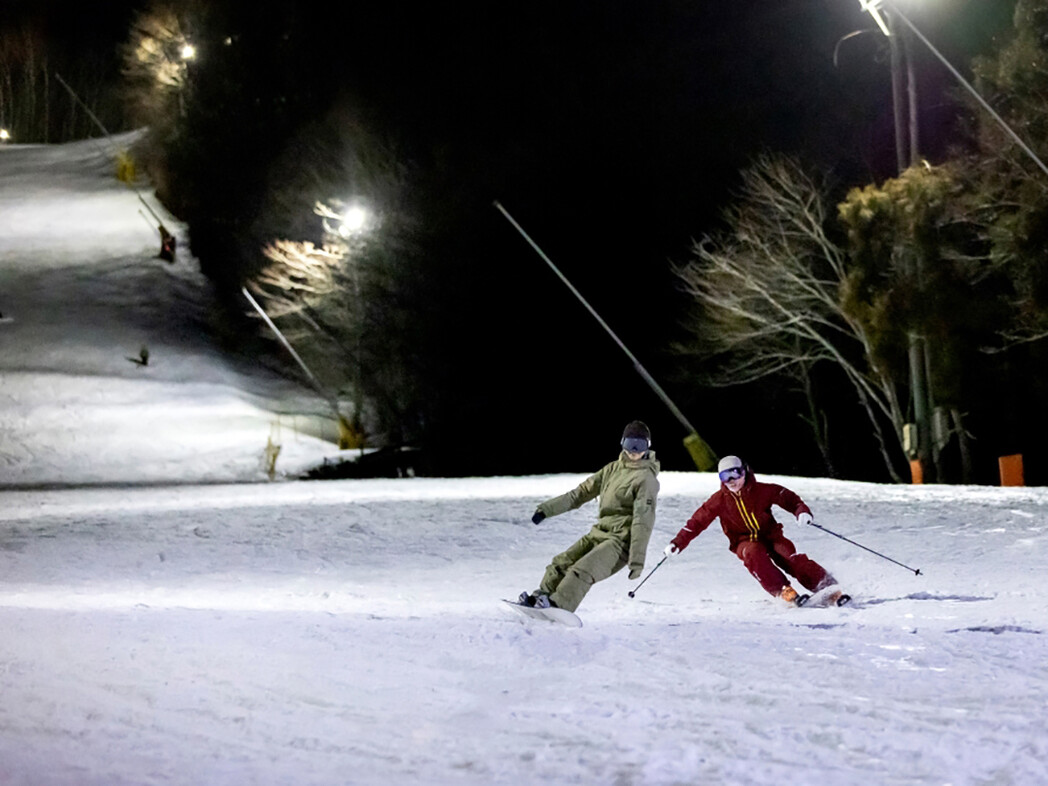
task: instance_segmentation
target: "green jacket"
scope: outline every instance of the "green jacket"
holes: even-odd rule
[[[577,508],[600,496],[598,521],[589,534],[599,540],[617,539],[625,552],[628,548],[628,564],[631,570],[643,569],[648,544],[654,525],[659,484],[657,477],[660,467],[654,451],[648,451],[645,457],[632,462],[623,451],[617,460],[609,463],[570,492],[542,502],[537,509],[547,516],[554,516]]]

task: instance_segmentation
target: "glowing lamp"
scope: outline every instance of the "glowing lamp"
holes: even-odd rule
[[[884,0],[859,0],[862,10],[868,12],[876,22],[886,37],[891,35],[888,25],[880,13],[880,9]]]
[[[339,233],[345,238],[362,230],[367,222],[368,216],[367,210],[359,206],[352,206],[346,210],[341,219],[341,223],[339,229]]]

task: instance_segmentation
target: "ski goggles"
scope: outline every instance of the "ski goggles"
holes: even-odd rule
[[[646,453],[650,444],[647,439],[638,437],[627,437],[622,440],[621,445],[624,451],[631,453]]]
[[[727,469],[723,470],[718,473],[721,482],[726,483],[732,480],[740,478],[744,476],[745,472],[744,468],[740,467],[732,467]]]

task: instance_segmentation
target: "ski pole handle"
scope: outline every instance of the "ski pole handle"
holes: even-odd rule
[[[632,590],[628,592],[628,597],[633,598],[635,594],[659,567],[665,562],[669,555],[663,557],[640,583]]]

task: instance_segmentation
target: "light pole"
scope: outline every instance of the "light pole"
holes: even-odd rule
[[[179,61],[177,65],[178,72],[177,95],[178,109],[180,117],[185,117],[186,113],[185,96],[184,94],[188,83],[188,79],[189,63],[195,60],[197,55],[197,50],[195,46],[184,39],[179,48]]]
[[[1006,134],[1043,173],[1048,175],[1048,166],[1019,135],[961,74],[897,6],[895,0],[859,0],[862,9],[870,13],[886,36],[892,37],[892,31],[885,21],[880,9],[885,8],[891,11],[890,20],[899,19],[905,26],[907,34],[911,34],[922,42],[981,107],[1001,128]],[[911,90],[911,132],[914,142],[911,148],[911,157],[916,149],[915,95]],[[913,86],[912,63],[909,67],[911,86]],[[925,369],[927,370],[927,349],[924,354]],[[911,370],[914,364],[911,355]],[[911,161],[915,162],[916,158],[912,156]],[[939,459],[936,451],[935,458]]]
[[[916,82],[908,36],[900,34],[895,13],[882,14],[883,0],[859,0],[862,9],[870,14],[889,41],[897,174],[901,175],[905,170],[919,162],[919,131]],[[915,427],[915,445],[904,437],[904,444],[911,462],[911,476],[914,484],[932,478],[932,469],[937,462],[932,452],[931,405],[928,352],[925,340],[917,330],[911,330],[908,335],[908,366]],[[920,252],[915,250],[913,261],[914,280],[919,293],[924,279]]]
[[[919,39],[948,70],[966,90],[1020,148],[1044,173],[1048,176],[1048,166],[1016,132],[1003,119],[976,90],[920,31],[895,5],[893,0],[859,0],[865,10],[872,10],[866,6],[878,6],[885,5],[891,8],[894,13],[906,26],[910,32]]]
[[[363,430],[363,360],[362,356],[363,346],[362,335],[365,323],[362,312],[359,257],[359,250],[365,234],[372,230],[375,219],[373,212],[359,202],[352,202],[341,214],[327,213],[317,210],[318,214],[338,221],[337,227],[324,221],[325,230],[338,236],[345,245],[347,258],[352,266],[352,275],[354,294],[353,312],[355,355],[354,411],[352,429],[362,452],[364,447]]]

